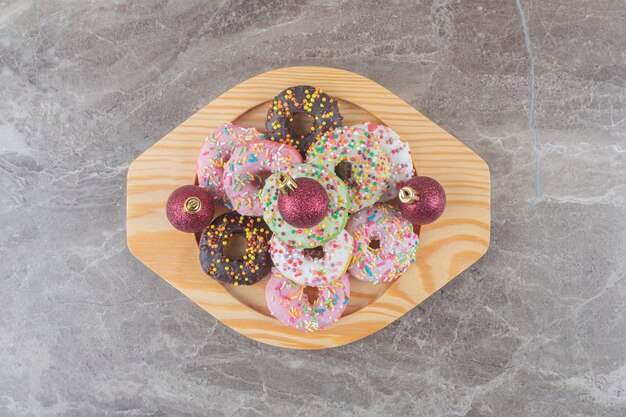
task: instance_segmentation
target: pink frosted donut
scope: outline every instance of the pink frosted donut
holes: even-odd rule
[[[414,170],[409,145],[401,140],[398,134],[390,128],[384,125],[379,125],[368,122],[353,126],[367,131],[369,135],[377,138],[383,150],[388,154],[391,164],[391,170],[389,182],[389,186],[382,194],[379,201],[384,202],[389,201],[397,197],[399,189],[410,179],[414,176]]]
[[[316,286],[323,286],[342,277],[346,272],[353,252],[353,237],[343,229],[339,235],[318,248],[306,249],[288,245],[281,240],[275,235],[270,239],[270,255],[275,266],[285,277],[301,285]],[[314,255],[322,255],[317,257]]]
[[[255,216],[263,216],[263,211],[258,194],[263,187],[267,177],[292,165],[302,163],[302,157],[298,151],[290,145],[264,140],[259,140],[246,143],[236,148],[228,162],[225,164],[223,182],[226,194],[234,209],[242,215]]]
[[[348,274],[344,274],[339,280],[332,282],[326,286],[308,288],[316,288],[318,292],[317,300],[311,305],[307,295],[304,291],[306,287],[295,283],[284,277],[275,267],[266,286],[266,301],[271,314],[283,323],[300,331],[309,333],[323,328],[338,320],[344,311],[349,300],[350,286]]]
[[[353,259],[348,271],[354,278],[376,284],[380,282],[391,282],[398,278],[415,260],[415,252],[418,246],[418,236],[414,233],[412,224],[403,218],[400,213],[387,204],[378,203],[370,207],[365,208],[350,216],[345,229],[354,237],[354,250]],[[372,245],[376,240],[379,245]]]
[[[223,186],[223,179],[224,165],[230,157],[233,150],[238,146],[250,141],[263,139],[263,135],[253,128],[246,128],[228,123],[219,126],[206,138],[197,161],[197,175],[200,186],[206,189],[212,194],[214,199],[220,201],[224,200],[225,194]]]

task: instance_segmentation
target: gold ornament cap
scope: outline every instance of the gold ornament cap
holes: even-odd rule
[[[198,197],[194,196],[190,196],[184,201],[183,208],[184,211],[189,214],[196,214],[201,211],[202,205],[201,201]]]
[[[410,204],[414,202],[419,201],[419,196],[413,188],[406,186],[400,189],[398,196],[401,203],[406,204]]]
[[[285,195],[289,195],[293,193],[298,186],[294,179],[290,175],[285,173],[279,172],[277,175],[277,187],[279,191]]]

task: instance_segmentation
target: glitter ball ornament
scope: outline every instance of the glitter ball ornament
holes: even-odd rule
[[[446,205],[446,195],[442,186],[435,180],[429,177],[423,176],[415,176],[406,182],[404,187],[400,188],[399,195],[400,203],[399,208],[404,218],[417,225],[422,225],[431,223],[440,217],[444,210]]]
[[[280,173],[277,180],[277,186],[280,191],[278,198],[278,209],[285,222],[296,228],[309,228],[314,226],[321,222],[328,213],[330,203],[328,194],[320,183],[310,178],[303,177],[294,179],[287,174]]]
[[[178,188],[172,192],[168,199],[166,209],[167,218],[175,229],[185,232],[193,233],[202,231],[206,226],[210,224],[214,213],[214,207],[213,200],[209,192],[201,187],[193,185],[187,185]]]

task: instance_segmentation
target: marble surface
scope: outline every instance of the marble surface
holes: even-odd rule
[[[0,416],[225,416],[318,415],[343,416],[626,416],[626,231],[626,4],[623,0],[569,1],[512,0],[314,1],[25,1],[1,0],[0,5],[0,381]],[[491,165],[493,202],[492,244],[485,257],[439,292],[383,331],[349,346],[318,352],[289,351],[258,344],[226,328],[132,258],[125,244],[125,183],[128,164],[156,140],[226,89],[262,71],[290,65],[330,65],[361,73],[389,88],[479,153]]]

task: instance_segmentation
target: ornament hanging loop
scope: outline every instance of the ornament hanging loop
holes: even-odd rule
[[[183,205],[183,209],[186,213],[191,214],[196,214],[201,211],[202,205],[201,201],[198,197],[194,196],[190,196],[184,201]]]
[[[289,195],[293,193],[298,186],[294,179],[288,174],[281,172],[277,174],[277,187],[279,191],[285,195]]]
[[[401,203],[408,204],[419,201],[419,196],[416,191],[412,188],[407,186],[400,188],[399,194],[398,196]]]

